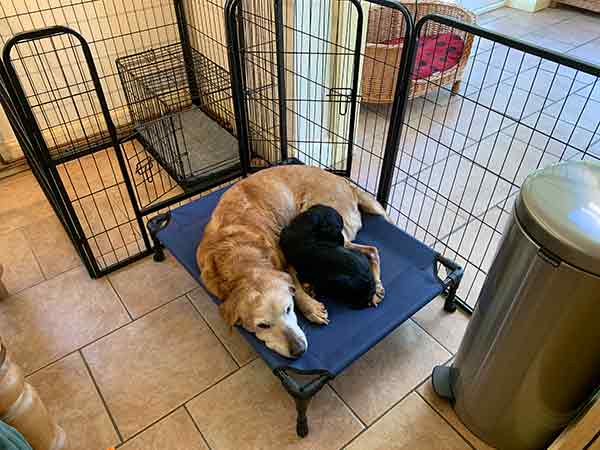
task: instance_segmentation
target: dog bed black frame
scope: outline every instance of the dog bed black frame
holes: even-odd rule
[[[311,323],[298,314],[299,324],[305,332],[309,343],[307,352],[298,359],[287,359],[270,350],[252,334],[240,327],[236,328],[269,366],[295,401],[297,413],[296,432],[301,437],[308,435],[307,409],[311,399],[323,386],[429,302],[442,294],[446,295],[444,309],[450,313],[456,310],[455,295],[463,274],[464,269],[380,217],[363,216],[363,229],[358,234],[356,242],[377,246],[380,253],[383,283],[386,288],[386,297],[378,307],[356,310],[346,305],[326,302],[331,323],[326,326],[319,326]],[[147,224],[157,249],[154,256],[156,262],[164,259],[163,247],[170,251],[194,278],[200,283],[200,274],[196,261],[196,250],[205,227],[222,194],[227,187],[164,214],[156,216]],[[298,380],[297,374],[311,377],[308,382]],[[445,268],[446,274],[444,279],[439,278],[438,271]],[[219,300],[211,296],[214,302],[218,304]]]

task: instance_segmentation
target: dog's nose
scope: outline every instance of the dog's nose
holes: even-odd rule
[[[299,340],[292,341],[290,345],[290,353],[292,357],[297,358],[303,354],[306,350],[306,346],[303,341]]]

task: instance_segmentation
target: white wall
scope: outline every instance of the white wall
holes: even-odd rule
[[[3,46],[7,39],[15,33],[56,24],[68,26],[80,32],[90,45],[109,105],[113,112],[113,120],[119,124],[129,120],[119,79],[116,72],[115,59],[119,56],[135,53],[153,47],[158,47],[178,40],[175,15],[171,0],[0,0],[0,44]],[[61,78],[66,67],[67,78],[79,76],[76,71],[69,72],[69,62],[51,58],[44,66],[45,76],[33,64],[27,67],[35,84]],[[0,112],[0,151],[5,159],[13,159],[19,156],[18,152],[8,150],[14,147],[14,137],[3,112]],[[75,104],[70,111],[60,111],[68,117],[77,114]],[[86,107],[79,102],[79,108]]]

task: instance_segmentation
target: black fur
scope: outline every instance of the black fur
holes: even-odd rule
[[[280,246],[288,263],[297,271],[299,280],[311,286],[317,298],[324,298],[345,303],[355,308],[363,308],[369,306],[375,293],[375,281],[366,255],[344,247],[343,226],[343,218],[335,209],[321,205],[316,205],[296,217],[281,233]]]

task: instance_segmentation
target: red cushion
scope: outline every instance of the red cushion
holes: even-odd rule
[[[464,40],[459,36],[450,32],[441,34],[428,36],[419,40],[415,63],[411,77],[416,80],[426,78],[436,73],[445,71],[455,66],[459,62],[464,50]],[[382,44],[391,45],[399,45],[403,43],[402,37],[382,42]]]

